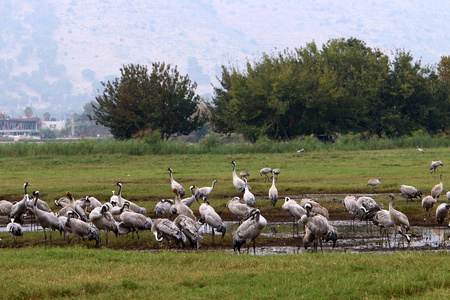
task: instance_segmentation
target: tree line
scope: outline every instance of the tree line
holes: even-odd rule
[[[207,122],[215,132],[225,134],[238,133],[252,142],[263,136],[279,140],[290,140],[301,135],[341,133],[363,133],[370,135],[393,137],[407,135],[420,130],[433,134],[445,132],[450,122],[450,57],[443,56],[437,66],[421,66],[421,61],[415,61],[410,52],[397,50],[393,55],[393,59],[379,50],[368,47],[364,42],[354,38],[330,40],[320,48],[312,41],[303,47],[272,54],[263,54],[261,58],[248,61],[243,71],[236,66],[222,66],[222,74],[211,101],[206,104],[206,109],[200,109],[201,99],[195,93],[196,84],[191,82],[188,76],[182,76],[176,69],[162,63],[153,63],[151,74],[145,66],[133,65],[124,66],[121,70],[121,77],[103,84],[106,90],[93,101],[92,119],[99,124],[109,127],[115,138],[126,139],[150,131],[158,131],[165,137],[178,134],[187,134],[200,128]]]

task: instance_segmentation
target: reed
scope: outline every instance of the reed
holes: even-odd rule
[[[335,143],[327,142],[321,142],[316,138],[308,136],[290,141],[273,141],[263,136],[254,143],[232,142],[220,138],[215,134],[210,134],[204,137],[199,143],[193,144],[176,141],[168,141],[152,138],[148,138],[140,140],[130,140],[124,141],[108,139],[102,139],[96,140],[84,139],[74,142],[47,142],[43,143],[29,142],[0,144],[0,156],[5,157],[19,157],[44,155],[61,156],[68,156],[102,154],[117,154],[141,156],[146,155],[202,154],[238,154],[253,153],[257,154],[270,153],[294,153],[299,149],[303,148],[310,152],[316,151],[347,151],[370,150],[403,149],[420,147],[433,149],[445,147],[450,147],[450,139],[445,136],[431,136],[420,131],[410,136],[389,139],[359,134],[340,135]]]

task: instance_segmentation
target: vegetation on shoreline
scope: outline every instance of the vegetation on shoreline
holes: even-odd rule
[[[120,154],[137,156],[148,155],[201,154],[234,154],[257,153],[294,153],[298,150],[304,148],[306,152],[319,151],[334,151],[338,150],[345,151],[372,150],[397,149],[411,149],[419,146],[423,148],[435,148],[450,147],[450,139],[446,136],[433,136],[419,131],[410,136],[404,136],[396,138],[380,138],[376,136],[367,136],[363,134],[350,134],[338,136],[335,143],[329,142],[322,142],[311,136],[306,136],[287,142],[277,142],[264,137],[258,139],[255,143],[231,142],[214,133],[207,136],[195,144],[173,141],[161,140],[159,134],[151,135],[140,140],[128,140],[124,141],[109,139],[81,139],[76,142],[56,142],[38,143],[32,142],[0,144],[0,156],[5,157],[44,156],[53,156],[57,155],[68,156],[102,154]]]

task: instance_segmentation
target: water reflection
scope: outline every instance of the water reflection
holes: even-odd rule
[[[438,249],[448,249],[450,230],[443,227],[439,228],[433,227],[421,227],[415,226],[411,228],[409,232],[411,239],[411,243],[403,242],[401,234],[395,236],[393,228],[389,228],[389,241],[381,238],[380,232],[379,228],[371,224],[356,221],[353,227],[351,221],[344,221],[330,221],[331,224],[337,228],[339,236],[335,249],[332,249],[331,243],[323,243],[323,252],[332,252],[358,253],[365,252],[380,252],[389,253],[396,249],[418,250],[425,249],[435,250]],[[298,226],[299,235],[295,234],[295,238],[299,240],[298,246],[282,246],[276,247],[258,246],[258,244],[264,244],[264,238],[275,238],[280,239],[280,244],[283,244],[283,239],[292,239],[293,235],[292,222],[277,222],[273,223],[269,223],[263,231],[261,235],[257,240],[257,249],[256,254],[262,255],[273,254],[293,254],[304,253],[306,250],[302,247],[303,225]],[[228,230],[234,232],[239,224],[232,222],[227,223]],[[252,246],[249,253],[253,253]],[[396,238],[396,242],[394,246],[394,238]]]
[[[410,245],[406,241],[402,244],[402,237],[397,233],[397,242],[394,247],[394,232],[393,228],[389,228],[389,243],[381,238],[379,228],[373,225],[362,222],[355,222],[353,227],[351,221],[342,220],[329,222],[337,228],[339,237],[335,249],[332,250],[331,243],[323,243],[323,252],[364,253],[391,253],[397,249],[416,250],[450,250],[450,243],[449,238],[450,230],[445,227],[426,227],[412,226],[409,232],[411,239]],[[296,230],[293,238],[293,231],[292,222],[270,222],[263,231],[261,235],[256,241],[256,255],[268,255],[275,254],[279,255],[292,254],[302,254],[311,249],[305,250],[302,245],[302,241],[304,229],[301,223]],[[235,232],[239,225],[237,222],[225,222],[227,227],[227,235],[231,235]],[[212,233],[209,227],[201,226],[200,231],[202,235]],[[31,231],[30,226],[23,226],[23,231]],[[244,245],[240,251],[245,254],[248,249]],[[0,226],[0,232],[6,232],[6,226]],[[279,246],[268,246],[267,244],[273,244],[274,238]],[[253,254],[253,249],[251,245],[249,249],[250,254]],[[42,228],[38,225],[37,230],[41,232]],[[234,251],[231,247],[225,251]],[[263,241],[271,239],[269,243]],[[216,232],[217,236],[222,233]],[[36,230],[34,226],[32,230]]]

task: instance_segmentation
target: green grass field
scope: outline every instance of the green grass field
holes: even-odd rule
[[[251,256],[219,251],[179,252],[175,251],[145,252],[130,250],[95,249],[92,244],[77,246],[75,241],[67,248],[57,232],[54,245],[49,247],[35,241],[42,240],[42,233],[33,233],[31,242],[23,241],[22,248],[14,248],[7,232],[0,236],[9,244],[0,250],[2,266],[0,299],[94,298],[103,299],[119,298],[156,299],[180,298],[187,299],[251,299],[256,298],[273,299],[310,298],[327,299],[449,299],[450,265],[448,252],[406,252],[390,254],[318,254]],[[341,197],[347,193],[373,193],[366,185],[368,179],[382,177],[382,183],[376,188],[377,200],[387,207],[386,192],[399,193],[398,187],[402,184],[414,185],[427,195],[433,186],[439,182],[439,174],[430,174],[429,165],[432,160],[442,160],[445,165],[438,170],[444,174],[444,190],[448,172],[446,162],[450,155],[450,148],[433,148],[422,155],[414,148],[408,149],[306,152],[299,157],[296,153],[236,154],[126,155],[122,154],[45,155],[5,156],[0,158],[0,199],[19,200],[23,195],[23,183],[27,181],[32,184],[28,191],[39,190],[41,197],[54,207],[53,201],[65,195],[70,190],[76,198],[94,196],[103,202],[108,201],[119,180],[123,183],[123,197],[136,202],[152,213],[157,200],[164,198],[173,198],[167,168],[174,168],[174,178],[188,190],[190,185],[207,186],[215,179],[219,181],[209,200],[219,213],[226,210],[225,203],[237,194],[232,183],[232,160],[237,161],[237,171],[249,170],[251,190],[257,197],[257,205],[262,211],[281,212],[281,203],[273,209],[265,197],[272,182],[267,182],[258,174],[262,167],[281,168],[277,184],[280,197],[321,193],[330,194],[319,199],[329,209],[342,208]],[[398,208],[423,219],[423,211],[418,203],[408,204],[398,196]],[[129,237],[120,237],[115,242],[117,246],[129,244]],[[194,212],[199,207],[194,204]]]
[[[225,209],[226,202],[234,196],[238,195],[232,183],[232,160],[237,161],[237,172],[244,170],[250,171],[249,183],[254,194],[259,198],[267,197],[271,182],[265,182],[264,176],[259,176],[259,170],[264,167],[281,168],[277,183],[281,203],[284,196],[296,196],[310,194],[343,194],[339,196],[321,196],[333,209],[334,205],[341,207],[340,201],[346,193],[373,193],[372,189],[366,186],[367,181],[372,178],[382,177],[382,182],[374,191],[381,195],[377,200],[387,205],[386,193],[399,193],[400,184],[412,185],[423,191],[424,196],[428,195],[432,187],[440,181],[437,173],[430,174],[429,167],[432,160],[443,160],[445,165],[437,170],[444,174],[444,189],[446,180],[446,158],[450,157],[450,148],[434,148],[423,155],[414,149],[405,149],[358,151],[321,151],[305,153],[299,157],[296,153],[264,154],[239,154],[229,155],[217,154],[141,155],[137,156],[114,154],[77,155],[6,157],[0,159],[3,171],[0,175],[0,199],[19,200],[23,195],[23,184],[26,180],[32,185],[28,191],[39,190],[42,199],[53,205],[53,201],[66,195],[66,191],[71,191],[76,199],[91,195],[103,202],[109,200],[113,190],[117,190],[116,181],[123,182],[122,196],[147,208],[149,212],[153,211],[156,201],[165,198],[173,198],[167,168],[171,167],[174,171],[174,178],[189,192],[189,186],[194,185],[198,187],[210,186],[213,180],[218,180],[210,199],[218,209]],[[262,209],[271,209],[268,201],[260,200],[258,205]],[[398,204],[402,205],[403,198],[398,197]],[[420,207],[416,212],[422,212]]]
[[[190,253],[170,251],[158,253],[146,253],[134,251],[114,250],[87,250],[79,247],[63,248],[45,248],[1,249],[2,271],[0,276],[1,299],[119,299],[287,299],[448,299],[450,292],[449,257],[447,253],[396,253],[389,255],[367,254],[331,254],[325,255],[313,254],[274,256],[254,256],[215,252]]]

